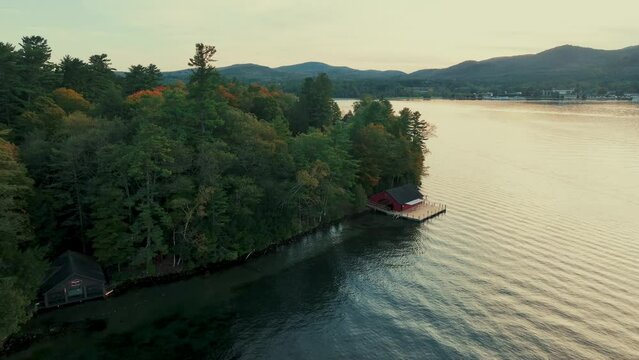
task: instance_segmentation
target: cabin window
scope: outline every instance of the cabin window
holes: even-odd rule
[[[83,290],[81,287],[78,287],[74,288],[70,288],[68,291],[67,295],[70,297],[75,296],[79,296],[83,295]]]

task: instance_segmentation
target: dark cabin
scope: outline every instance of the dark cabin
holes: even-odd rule
[[[424,197],[417,186],[412,184],[407,184],[402,186],[394,188],[374,194],[370,197],[370,201],[380,206],[385,207],[393,211],[404,211],[423,203]]]
[[[49,307],[62,305],[94,298],[103,297],[105,293],[105,276],[99,264],[92,258],[76,252],[71,251],[67,251],[55,259],[43,284],[40,289],[40,293],[44,303],[44,308]]]

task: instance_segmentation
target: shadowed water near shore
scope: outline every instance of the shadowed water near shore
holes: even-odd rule
[[[268,255],[229,270],[161,286],[136,290],[109,300],[88,303],[43,314],[32,321],[32,328],[65,329],[11,358],[97,359],[148,358],[275,359],[298,358],[324,359],[343,358],[607,358],[630,359],[639,357],[639,187],[639,106],[627,104],[562,104],[423,101],[396,101],[396,111],[405,106],[420,111],[425,119],[437,125],[437,137],[429,141],[432,153],[427,159],[430,175],[422,185],[431,200],[448,204],[447,214],[422,224],[375,214],[366,215],[318,233]],[[351,102],[339,101],[344,110]]]

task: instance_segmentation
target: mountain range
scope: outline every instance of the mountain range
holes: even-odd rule
[[[221,67],[217,69],[222,75],[228,78],[234,78],[244,82],[277,83],[292,81],[300,81],[307,77],[315,76],[320,73],[326,73],[332,80],[349,80],[384,79],[399,78],[407,75],[403,71],[389,70],[385,71],[377,70],[359,70],[344,66],[334,66],[319,62],[306,62],[304,63],[273,68],[261,65],[253,64],[238,64],[225,67]],[[164,79],[170,82],[174,80],[186,80],[191,73],[190,69],[174,71],[163,72]]]
[[[428,69],[407,73],[396,70],[359,70],[344,66],[334,66],[319,62],[310,62],[273,68],[255,64],[239,64],[218,68],[219,72],[226,77],[246,82],[277,83],[296,81],[325,72],[332,79],[336,81],[379,80],[389,79],[402,80],[434,80],[468,82],[484,82],[497,83],[563,81],[589,81],[603,78],[612,81],[634,80],[639,82],[639,45],[617,50],[601,50],[568,45],[564,45],[535,54],[493,58],[481,61],[468,61],[443,69]],[[190,69],[162,73],[167,81],[188,79]]]

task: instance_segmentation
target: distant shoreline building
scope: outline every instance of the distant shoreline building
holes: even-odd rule
[[[542,90],[542,97],[547,98],[558,99],[571,100],[575,100],[577,99],[577,95],[575,93],[574,89],[553,89],[551,90]]]

